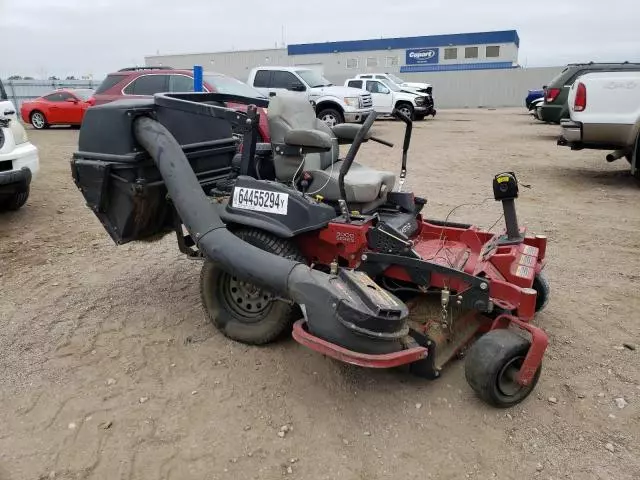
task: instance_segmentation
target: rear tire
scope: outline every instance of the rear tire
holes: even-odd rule
[[[515,380],[514,376],[519,370],[530,347],[529,342],[515,333],[505,329],[499,329],[488,332],[475,342],[468,351],[465,363],[465,376],[468,383],[475,392],[486,402],[494,407],[505,408],[513,406],[524,400],[533,390],[538,382],[541,371],[541,366],[536,372],[530,384],[526,386],[519,385]]]
[[[258,345],[270,343],[290,329],[293,322],[302,316],[298,306],[276,298],[274,293],[243,281],[219,267],[214,261],[206,260],[202,268],[200,282],[201,298],[205,312],[214,325],[228,338],[245,344]],[[250,244],[270,253],[297,261],[306,263],[304,258],[293,243],[258,230],[246,229],[234,232],[238,237]]]
[[[335,109],[331,108],[326,108],[317,113],[317,118],[323,120],[330,128],[338,124],[344,123],[344,118],[341,112]]]
[[[35,109],[30,115],[30,122],[35,129],[43,129],[48,127],[48,123],[47,123],[45,115],[41,112]]]

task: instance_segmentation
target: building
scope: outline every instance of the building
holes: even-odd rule
[[[327,78],[337,83],[358,73],[381,71],[396,73],[409,73],[504,69],[518,66],[519,37],[515,30],[396,38],[301,44],[293,44],[281,49],[277,49],[157,56],[145,57],[146,66],[170,66],[176,68],[191,68],[195,65],[202,65],[205,70],[217,71],[245,81],[252,67],[268,65],[306,66],[321,70]]]

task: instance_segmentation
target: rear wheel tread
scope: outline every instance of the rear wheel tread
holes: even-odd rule
[[[200,291],[202,303],[205,313],[212,323],[227,337],[246,344],[261,345],[274,341],[290,328],[292,323],[300,317],[299,307],[279,300],[271,300],[270,308],[260,320],[250,323],[242,322],[237,313],[230,310],[222,290],[225,286],[218,283],[225,280],[233,275],[224,271],[214,262],[207,260],[202,268],[200,280]],[[295,245],[289,241],[255,229],[242,229],[234,232],[235,235],[255,246],[276,255],[296,261],[304,262],[305,260]]]
[[[535,311],[538,312],[542,311],[547,305],[549,301],[550,293],[550,285],[548,280],[543,271],[535,275],[534,280],[532,287],[537,293]]]

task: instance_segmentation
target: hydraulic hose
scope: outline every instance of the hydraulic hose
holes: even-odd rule
[[[206,196],[181,147],[171,133],[159,122],[151,118],[143,116],[134,121],[134,134],[139,143],[149,154],[156,164],[163,178],[170,197],[183,223],[198,247],[212,260],[220,264],[222,268],[235,273],[243,280],[266,287],[281,294],[288,294],[288,279],[296,265],[309,270],[304,264],[267,253],[241,240],[228,230]]]

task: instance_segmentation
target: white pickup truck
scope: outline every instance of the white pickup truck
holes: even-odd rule
[[[368,92],[358,89],[336,86],[331,83],[315,70],[302,67],[284,67],[270,66],[253,68],[250,73],[247,83],[265,95],[270,96],[291,94],[304,96],[315,105],[317,117],[324,121],[331,127],[344,122],[351,123],[362,123],[373,110],[371,96]]]
[[[568,146],[575,150],[586,149],[614,150],[605,157],[609,163],[625,156],[631,165],[631,173],[640,180],[640,72],[629,71],[589,73],[578,77],[571,87],[568,99],[570,118],[561,121],[562,133],[558,140],[559,145]]]
[[[429,104],[427,96],[414,93],[402,89],[393,82],[381,80],[360,78],[354,78],[345,80],[345,86],[366,90],[371,94],[374,110],[383,114],[391,114],[395,108],[412,120],[416,119],[420,120],[424,119],[426,115],[430,114],[434,111]]]
[[[26,130],[18,118],[15,107],[8,97],[0,80],[0,211],[7,210],[17,210],[25,204],[29,195],[31,182],[39,170],[39,157],[37,148],[29,142]]]
[[[385,80],[392,82],[405,89],[411,90],[421,94],[432,94],[432,85],[424,82],[407,82],[393,74],[389,73],[368,73],[366,74],[360,74],[356,75],[356,78]]]

